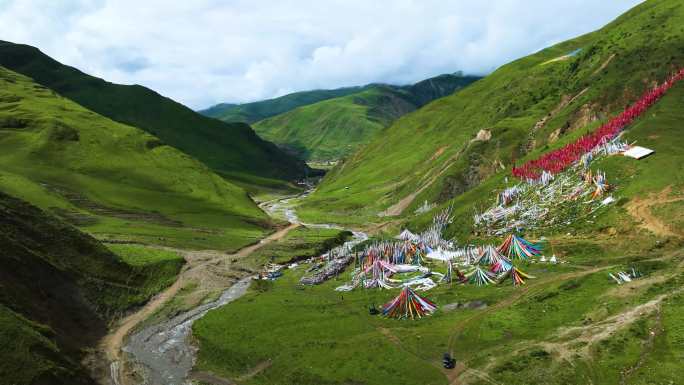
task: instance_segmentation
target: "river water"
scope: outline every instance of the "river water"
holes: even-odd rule
[[[222,293],[218,300],[202,305],[162,323],[145,328],[129,337],[123,350],[133,356],[135,362],[143,369],[147,385],[184,385],[189,383],[186,379],[195,362],[196,349],[188,340],[193,323],[205,315],[208,311],[224,306],[245,294],[252,278],[248,277],[239,281]]]
[[[190,338],[193,323],[205,315],[209,311],[224,306],[242,296],[246,293],[252,278],[248,277],[239,281],[222,293],[219,299],[202,305],[162,323],[146,327],[129,337],[123,350],[130,355],[137,366],[142,369],[146,385],[189,385],[188,375],[195,363],[197,348],[190,343]],[[283,217],[291,223],[296,223],[312,228],[345,229],[339,226],[330,224],[309,224],[301,223],[292,205],[293,201],[297,197],[290,197],[261,205],[266,212],[273,217]],[[350,250],[354,246],[368,239],[367,233],[352,231],[354,237],[341,246],[341,250]],[[118,385],[118,363],[112,363],[112,384]]]

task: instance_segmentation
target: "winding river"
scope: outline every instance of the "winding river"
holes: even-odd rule
[[[143,372],[145,385],[190,385],[188,377],[196,359],[197,347],[193,346],[189,338],[192,331],[192,323],[201,318],[209,311],[226,305],[242,296],[246,293],[252,278],[248,277],[239,281],[223,292],[221,296],[215,301],[204,304],[164,322],[143,328],[130,336],[122,350],[132,358],[132,363]],[[261,208],[273,217],[286,219],[289,223],[298,224],[311,228],[324,228],[345,230],[341,226],[330,224],[308,224],[300,222],[298,217],[292,205],[297,196],[280,199],[262,204]],[[369,238],[366,233],[350,230],[353,234],[353,238],[340,247],[348,250]],[[118,385],[118,367],[112,367],[112,381],[114,385]]]

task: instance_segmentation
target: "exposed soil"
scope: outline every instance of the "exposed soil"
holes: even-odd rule
[[[268,360],[266,360],[259,363],[251,369],[246,373],[238,378],[237,381],[239,382],[243,382],[248,380],[257,375],[263,371],[267,369],[272,366],[272,361]]]
[[[611,268],[611,266],[606,266],[582,270],[544,279],[539,279],[531,280],[526,286],[521,288],[515,293],[504,300],[486,308],[470,317],[463,320],[456,325],[449,339],[448,347],[451,350],[455,342],[466,327],[472,323],[478,321],[488,314],[513,305],[523,298],[532,296],[545,289],[549,283],[557,281],[564,281],[580,277],[600,271]],[[486,370],[482,371],[470,368],[467,368],[467,362],[461,362],[463,369],[455,374],[447,370],[443,370],[449,381],[450,385],[462,385],[472,383],[476,381],[484,381],[491,384],[499,384],[486,374]]]
[[[586,325],[565,328],[558,331],[556,337],[560,341],[546,342],[542,344],[545,350],[553,354],[560,360],[570,362],[578,355],[585,358],[590,358],[591,347],[597,342],[607,339],[618,331],[630,325],[634,322],[659,310],[661,302],[669,295],[663,294],[643,304],[628,309],[599,322]]]
[[[529,134],[527,146],[527,152],[531,151],[535,147],[536,143],[535,137],[538,131],[544,128],[547,123],[556,116],[559,112],[572,103],[588,91],[588,87],[571,97],[570,95],[564,95],[558,105],[540,120],[536,122]],[[560,135],[560,132],[556,135]],[[549,141],[553,141],[550,138]]]
[[[210,372],[193,372],[189,377],[190,380],[199,381],[199,382],[214,385],[234,385],[235,383],[229,380],[222,377],[216,375]]]
[[[683,233],[672,229],[651,213],[651,207],[664,204],[676,202],[684,200],[684,197],[669,197],[673,187],[669,186],[657,194],[652,194],[645,198],[636,198],[630,201],[626,206],[628,212],[632,216],[640,223],[640,227],[645,229],[653,233],[658,236],[665,237],[675,237],[680,238],[684,237]]]
[[[638,360],[634,365],[624,370],[621,374],[620,385],[626,385],[633,374],[640,369],[646,360],[646,359],[653,350],[656,338],[665,331],[662,322],[662,313],[660,308],[656,310],[656,324],[654,328],[650,330],[647,340],[644,344]]]
[[[616,55],[614,52],[613,54],[608,57],[606,61],[604,61],[600,67],[595,71],[592,73],[592,77],[596,75],[606,68]]]

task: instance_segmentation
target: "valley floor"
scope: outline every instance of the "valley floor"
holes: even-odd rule
[[[677,363],[684,351],[679,343],[684,336],[680,323],[684,302],[681,292],[684,269],[680,238],[664,242],[645,234],[631,237],[629,250],[617,246],[615,240],[605,236],[584,239],[559,237],[549,241],[549,245],[567,264],[530,264],[523,269],[537,277],[522,288],[505,285],[492,287],[450,286],[433,289],[425,294],[443,308],[455,308],[451,304],[466,304],[454,310],[440,310],[434,316],[417,321],[397,321],[369,315],[367,307],[387,302],[394,294],[387,291],[359,291],[340,293],[333,290],[347,279],[346,275],[316,287],[301,287],[298,282],[305,266],[287,274],[266,291],[252,290],[248,295],[226,307],[213,311],[195,324],[194,333],[200,344],[198,370],[218,378],[237,379],[246,384],[524,384],[534,383],[557,384],[645,384],[656,378],[662,383],[676,383],[680,373]],[[618,287],[606,274],[634,266],[646,274],[644,278]],[[460,365],[454,370],[442,370],[440,359],[443,352],[452,352]],[[487,306],[470,308],[467,304],[481,302]]]
[[[162,319],[165,315],[157,314],[169,301],[174,300],[174,306],[166,309],[167,316],[170,312],[178,312],[182,309],[189,309],[198,305],[211,294],[219,293],[227,288],[251,271],[244,263],[243,259],[272,242],[282,239],[292,230],[298,227],[298,224],[291,224],[266,237],[253,245],[247,246],[232,254],[216,251],[193,251],[173,249],[185,258],[186,265],[177,277],[174,283],[156,296],[143,307],[120,321],[114,330],[103,339],[101,349],[105,352],[108,361],[119,363],[114,366],[119,372],[111,376],[121,379],[121,383],[125,384],[129,383],[126,372],[127,367],[121,353],[125,338],[142,322],[153,316],[157,319]]]

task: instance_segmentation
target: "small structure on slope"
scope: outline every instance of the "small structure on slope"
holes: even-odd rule
[[[526,240],[525,239],[514,234],[509,234],[503,242],[498,248],[498,251],[502,253],[511,259],[527,260],[533,256],[537,256],[541,254],[541,247]]]
[[[485,286],[490,284],[495,283],[495,275],[488,271],[483,269],[479,266],[476,266],[473,270],[466,275],[470,283],[479,286]]]
[[[531,279],[536,278],[520,270],[514,266],[509,271],[503,274],[500,279],[502,283],[506,278],[511,278],[513,285],[516,286],[525,284],[525,279]]]
[[[408,286],[404,286],[398,296],[383,306],[383,315],[387,317],[399,319],[409,319],[421,318],[426,315],[430,315],[437,310],[437,306],[429,300],[420,296]]]

